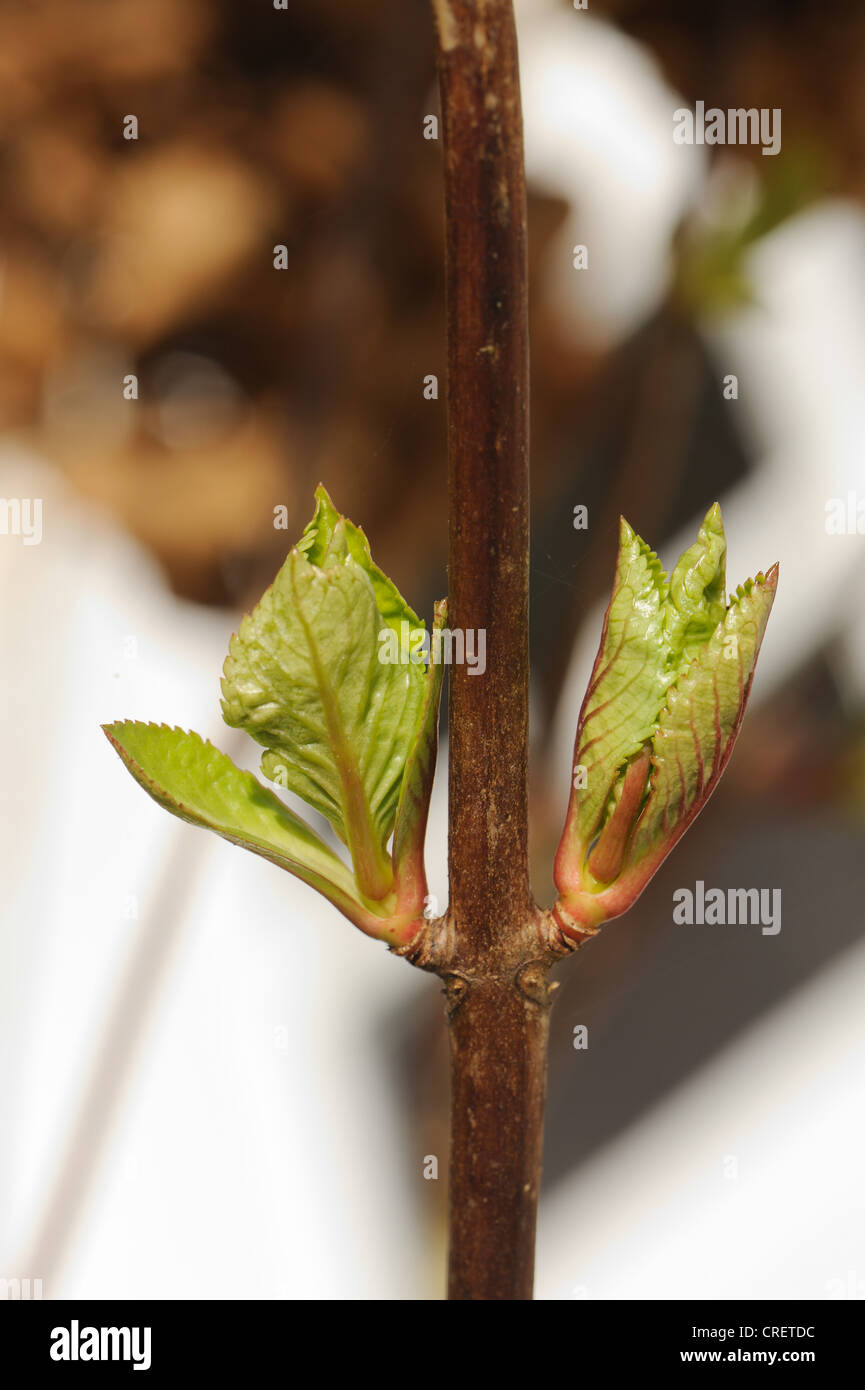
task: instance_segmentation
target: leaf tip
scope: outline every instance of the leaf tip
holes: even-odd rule
[[[763,576],[758,573],[757,582],[762,584],[762,586],[770,590],[774,593],[776,591],[779,577],[779,562],[775,562],[768,572]]]
[[[120,722],[115,722],[100,724],[100,728],[105,735],[112,747],[119,749],[119,741],[117,731],[121,726]]]

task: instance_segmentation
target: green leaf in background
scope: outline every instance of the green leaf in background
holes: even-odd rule
[[[322,488],[318,490],[316,515],[272,584],[231,642],[222,684],[224,718],[228,724],[244,730],[268,750],[261,761],[264,774],[321,811],[350,850],[360,891],[372,902],[381,902],[393,889],[393,872],[386,845],[393,830],[401,785],[425,704],[425,670],[422,660],[382,661],[381,632],[405,622],[410,632],[424,629],[393,586],[372,563],[364,535],[336,514]]]
[[[801,138],[794,144],[785,141],[784,159],[771,159],[756,175],[753,165],[728,166],[725,177],[710,192],[708,220],[704,200],[698,214],[685,223],[676,239],[671,300],[690,317],[720,317],[756,302],[748,256],[765,236],[825,195],[837,176],[836,158],[830,148],[802,142]]]

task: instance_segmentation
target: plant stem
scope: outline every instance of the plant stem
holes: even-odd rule
[[[549,998],[546,977],[554,953],[542,939],[545,919],[533,902],[528,877],[527,840],[529,486],[528,465],[528,348],[525,186],[517,47],[511,0],[433,0],[437,31],[445,174],[448,350],[448,435],[450,514],[449,627],[486,632],[487,671],[481,676],[463,664],[450,667],[449,849],[450,905],[434,965],[448,987],[452,1078],[449,1293],[451,1299],[529,1299],[532,1295],[534,1237],[540,1172]]]
[[[545,999],[535,1003],[523,996],[510,979],[472,981],[450,1020],[451,1068],[451,1111],[449,1299],[456,1300],[528,1300],[532,1298],[536,1215],[540,1177],[549,1011]]]
[[[531,905],[527,860],[528,635],[529,491],[528,466],[528,344],[525,189],[517,51],[511,0],[434,0],[439,36],[438,63],[444,138],[448,347],[448,440],[450,516],[449,625],[462,630],[486,630],[487,669],[481,677],[462,664],[450,668],[450,901],[463,941],[485,959],[511,920],[524,922]]]

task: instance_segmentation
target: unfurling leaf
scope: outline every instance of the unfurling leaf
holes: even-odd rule
[[[422,663],[382,661],[379,634],[390,625],[381,611],[422,627],[392,586],[372,564],[365,541],[341,518],[333,522],[331,502],[320,488],[316,518],[304,534],[306,549],[294,548],[273,583],[231,641],[222,684],[225,722],[244,730],[267,748],[261,768],[267,778],[290,789],[322,813],[350,849],[360,890],[371,900],[382,901],[393,888],[393,874],[385,845],[393,830],[402,780],[424,703],[425,675]]]
[[[276,784],[296,794],[325,816],[350,852],[351,869],[272,792],[197,735],[152,725],[117,723],[104,730],[136,779],[165,808],[285,867],[324,894],[362,929],[398,945],[410,940],[422,920],[426,883],[423,864],[423,842],[436,753],[441,666],[424,667],[421,648],[425,628],[386,576],[373,564],[365,534],[337,512],[323,488],[317,489],[315,514],[272,584],[231,641],[222,684],[224,719],[265,746],[261,770]],[[400,634],[399,661],[389,660],[380,634]],[[444,605],[437,606],[436,624],[444,622]],[[393,855],[387,847],[395,828]]]
[[[219,835],[287,869],[316,888],[343,910],[354,907],[356,891],[350,871],[318,835],[251,774],[236,767],[229,758],[197,734],[166,726],[127,721],[104,726],[105,733],[136,781],[155,801],[186,822],[215,831]]]
[[[743,716],[760,646],[777,585],[777,567],[740,587],[728,606],[725,597],[725,541],[720,509],[715,503],[704,520],[695,543],[682,555],[668,582],[656,556],[622,519],[617,571],[594,668],[579,719],[574,762],[586,769],[584,787],[575,784],[556,860],[555,881],[560,896],[555,911],[562,929],[573,935],[589,933],[630,906],[710,796],[729,757]]]

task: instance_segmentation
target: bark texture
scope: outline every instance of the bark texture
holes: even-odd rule
[[[449,627],[486,633],[486,672],[478,676],[463,664],[450,667],[449,862],[450,904],[446,918],[431,926],[405,955],[444,978],[448,999],[451,1060],[451,1120],[449,1298],[499,1300],[532,1298],[535,1227],[540,1174],[550,992],[546,977],[556,956],[571,949],[531,897],[527,851],[529,495],[526,205],[517,45],[511,0],[434,0],[442,113],[445,194],[448,349],[448,440],[450,515]]]

